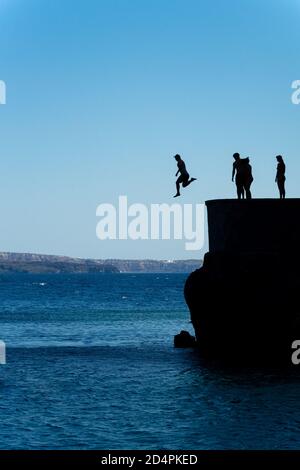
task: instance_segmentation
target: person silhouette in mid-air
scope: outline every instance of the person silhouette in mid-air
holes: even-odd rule
[[[196,180],[196,178],[189,178],[189,174],[186,169],[185,163],[184,162],[179,154],[176,154],[174,157],[177,162],[178,171],[177,172],[175,176],[177,177],[180,172],[180,175],[176,181],[176,189],[177,191],[174,197],[176,197],[180,196],[180,184],[182,184],[182,187],[186,187],[192,182]]]
[[[286,179],[285,175],[286,167],[282,156],[278,155],[276,158],[278,163],[277,168],[277,170],[275,182],[277,183],[279,191],[280,197],[280,199],[285,199],[286,194],[285,187],[285,183]]]

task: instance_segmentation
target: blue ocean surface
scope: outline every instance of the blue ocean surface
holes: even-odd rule
[[[299,427],[300,423],[300,375],[296,367],[289,371],[248,369],[240,370],[205,363],[193,349],[173,349],[173,335],[185,329],[193,333],[183,295],[183,290],[186,274],[103,274],[43,275],[11,274],[0,276],[0,338],[7,344],[7,365],[0,367],[0,445],[1,449],[240,449],[296,449],[300,447]]]

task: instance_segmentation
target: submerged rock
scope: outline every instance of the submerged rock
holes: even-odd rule
[[[181,333],[174,336],[174,346],[177,348],[191,348],[196,347],[196,340],[194,336],[190,335],[190,333],[184,330],[183,330],[180,332]]]

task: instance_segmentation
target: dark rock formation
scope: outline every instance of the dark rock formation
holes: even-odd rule
[[[196,347],[197,344],[194,336],[190,335],[190,333],[184,330],[183,330],[180,332],[181,333],[174,336],[174,346],[177,348],[187,348]]]
[[[286,363],[291,365],[292,343],[295,339],[300,339],[300,277],[299,268],[300,256],[299,252],[300,238],[300,199],[292,200],[223,200],[207,202],[209,231],[209,252],[205,257],[203,267],[193,272],[186,281],[185,290],[185,298],[191,313],[191,317],[199,347],[204,356],[238,362],[252,361],[262,364],[271,362],[278,364]]]

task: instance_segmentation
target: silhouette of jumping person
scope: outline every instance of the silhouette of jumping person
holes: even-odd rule
[[[234,176],[237,188],[237,193],[238,199],[244,199],[246,194],[246,199],[251,199],[252,195],[250,189],[251,185],[253,181],[252,170],[250,163],[250,159],[248,158],[241,159],[239,153],[235,153],[233,156],[234,159],[232,175],[232,181],[234,181]]]
[[[275,182],[277,183],[279,191],[280,197],[280,199],[285,199],[286,194],[285,187],[285,183],[286,179],[285,175],[286,167],[282,155],[277,155],[276,158],[278,163],[277,168],[277,170]]]
[[[180,172],[180,177],[176,180],[176,189],[177,191],[174,197],[176,197],[180,196],[180,184],[182,184],[182,187],[186,187],[191,183],[197,179],[193,178],[189,179],[189,174],[186,169],[185,163],[184,162],[181,158],[177,153],[174,157],[177,162],[178,171],[177,172],[175,176],[177,177]]]

